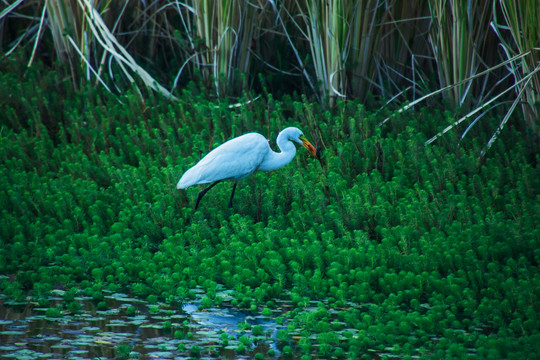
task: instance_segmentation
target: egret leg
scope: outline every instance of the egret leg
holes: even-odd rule
[[[198,194],[198,197],[196,203],[195,210],[197,210],[199,203],[205,194],[213,187],[220,182],[222,181],[220,180],[217,181],[213,183],[209,186],[203,190]]]
[[[234,198],[235,191],[237,184],[237,182],[234,182],[234,183],[230,199],[228,206],[230,208],[232,208],[233,196]]]

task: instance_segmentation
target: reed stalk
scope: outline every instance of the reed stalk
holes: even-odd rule
[[[447,98],[456,106],[460,106],[474,104],[474,99],[470,95],[475,84],[473,80],[462,82],[462,80],[473,77],[477,73],[482,62],[479,52],[479,46],[485,42],[491,16],[491,2],[486,0],[476,1],[444,0],[429,0],[432,19],[432,26],[429,37],[435,59],[440,86],[445,87],[452,84],[461,84],[453,87],[443,94]]]
[[[384,12],[381,1],[375,0],[329,1],[325,2],[297,0],[296,5],[301,21],[296,21],[296,16],[291,18],[308,41],[314,80],[310,83],[316,83],[316,91],[319,99],[327,99],[329,105],[334,106],[337,97],[346,97],[353,96],[364,98],[372,86],[373,80],[376,76],[376,59],[374,55],[380,35],[380,25]]]
[[[381,59],[378,72],[388,85],[378,88],[385,98],[399,97],[403,94],[411,93],[413,101],[418,94],[424,95],[430,75],[433,71],[433,65],[431,52],[426,34],[429,32],[430,20],[428,1],[424,0],[412,2],[396,1],[387,4],[386,21],[382,24],[381,39],[377,47],[381,55]]]
[[[80,78],[84,63],[81,58],[88,60],[90,55],[89,36],[87,25],[84,20],[84,16],[78,4],[77,0],[68,0],[62,1],[46,0],[45,3],[46,12],[48,17],[48,24],[52,38],[56,55],[60,63],[67,64],[70,68],[75,87],[77,83],[74,79]],[[69,40],[69,36],[73,40],[80,51],[80,54]]]
[[[539,107],[540,97],[540,3],[534,0],[514,1],[500,0],[499,4],[502,15],[502,19],[495,16],[492,26],[497,35],[506,58],[511,58],[517,55],[526,55],[513,62],[507,68],[511,75],[516,95],[515,101],[520,103],[523,115],[529,128],[537,135],[540,122],[540,111]],[[522,82],[523,78],[529,81]]]
[[[194,12],[195,22],[195,28],[189,39],[196,45],[195,66],[200,70],[207,84],[211,84],[217,96],[232,94],[239,95],[244,88],[241,83],[241,76],[250,75],[250,67],[253,56],[252,51],[260,30],[259,25],[264,14],[265,3],[258,4],[247,0],[239,1],[228,0],[224,1],[202,0],[192,0],[191,5]]]

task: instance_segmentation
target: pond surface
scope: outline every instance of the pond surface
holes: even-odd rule
[[[49,297],[46,308],[31,300],[19,303],[7,301],[0,296],[0,358],[25,360],[40,359],[193,359],[258,359],[299,358],[303,355],[309,355],[312,359],[343,358],[344,354],[336,355],[334,346],[324,348],[316,334],[312,334],[306,339],[301,339],[300,329],[287,327],[287,313],[294,309],[290,302],[278,300],[275,310],[264,309],[261,314],[240,311],[231,306],[232,297],[229,291],[219,292],[221,307],[201,309],[200,305],[205,295],[201,289],[194,289],[195,301],[176,307],[161,303],[154,304],[119,293],[109,293],[98,304],[90,297],[75,297],[72,302],[65,302],[65,291],[55,290],[53,296]],[[358,339],[359,333],[357,329],[346,328],[346,324],[337,319],[338,309],[328,309],[328,314],[333,324],[330,343],[339,346],[351,338]],[[367,348],[363,354],[372,359],[400,359],[404,356],[390,345],[375,349]],[[366,313],[372,304],[359,304],[347,303],[346,311],[353,309]],[[314,314],[318,309],[318,303],[314,301],[302,309],[302,314]],[[427,342],[435,344],[439,339],[432,334]],[[302,349],[302,340],[310,342],[309,350]],[[416,351],[410,358],[421,358],[420,352]]]
[[[258,315],[253,315],[229,308],[199,310],[199,302],[190,303],[176,309],[163,304],[152,305],[145,301],[129,297],[123,294],[112,294],[105,297],[106,310],[98,310],[91,297],[76,297],[75,301],[81,305],[77,314],[59,310],[63,300],[62,296],[50,297],[48,308],[40,308],[38,304],[31,302],[17,303],[0,301],[0,358],[27,359],[181,359],[193,357],[210,358],[252,358],[259,352],[267,359],[279,356],[275,338],[276,332],[282,327],[269,318]],[[259,325],[255,335],[252,331],[254,325]]]

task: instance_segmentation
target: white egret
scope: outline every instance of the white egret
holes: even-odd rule
[[[203,196],[218,183],[224,180],[232,180],[234,183],[228,207],[231,207],[237,183],[258,170],[269,171],[278,169],[288,164],[294,157],[296,153],[296,148],[293,142],[300,144],[306,148],[313,156],[317,156],[317,151],[300,130],[294,127],[288,127],[279,133],[276,142],[281,152],[275,152],[269,147],[269,142],[263,135],[256,133],[250,133],[231,139],[214,149],[204,157],[194,166],[186,171],[177,184],[177,189],[185,189],[193,185],[213,183],[199,193],[195,208],[196,210]]]

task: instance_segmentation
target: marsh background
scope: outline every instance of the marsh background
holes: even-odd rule
[[[0,4],[0,152],[1,160],[0,281],[2,314],[16,314],[19,309],[45,309],[44,321],[77,322],[90,312],[116,309],[127,317],[157,311],[134,305],[118,306],[122,294],[183,313],[181,305],[196,301],[200,309],[231,308],[284,325],[277,332],[264,332],[244,324],[232,335],[220,330],[214,343],[190,336],[185,322],[163,319],[161,336],[188,342],[163,345],[171,356],[288,357],[317,358],[536,358],[539,354],[540,174],[538,170],[540,4],[536,1],[259,1],[17,1]],[[297,126],[322,150],[324,167],[301,151],[284,170],[254,175],[239,185],[233,210],[226,208],[231,184],[222,184],[211,191],[196,213],[193,208],[198,188],[177,192],[174,187],[182,173],[216,145],[249,131],[261,132],[272,141],[285,126]],[[25,325],[6,318],[1,322],[2,357],[28,355],[28,333],[13,334]],[[99,343],[111,349],[102,357],[130,357],[143,351],[136,346],[139,336]],[[63,356],[89,358],[92,354],[66,351]]]

